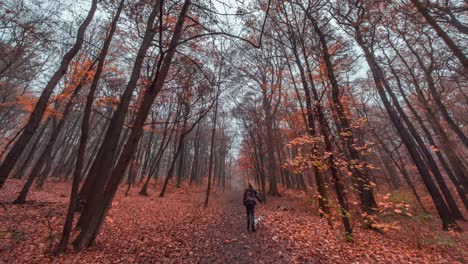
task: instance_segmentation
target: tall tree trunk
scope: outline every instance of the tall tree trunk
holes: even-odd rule
[[[99,55],[99,60],[94,77],[94,78],[87,96],[81,128],[81,135],[79,143],[75,169],[74,173],[71,193],[68,210],[61,238],[57,250],[58,252],[62,252],[66,251],[72,228],[75,209],[78,205],[78,194],[84,162],[86,147],[89,135],[89,124],[91,117],[92,106],[99,81],[104,65],[105,60],[113,37],[117,27],[117,23],[124,6],[125,0],[121,0],[118,7],[115,15],[111,23],[111,26],[108,34],[104,42],[103,47]]]
[[[403,63],[407,69],[413,81],[414,87],[416,91],[418,100],[423,106],[425,115],[434,132],[435,132],[441,144],[442,149],[450,163],[453,171],[454,171],[458,180],[463,186],[464,190],[468,190],[468,178],[466,172],[466,168],[461,160],[453,149],[452,144],[449,139],[447,135],[441,125],[438,118],[435,115],[423,93],[418,80],[415,76],[412,68],[410,67],[405,59],[391,41],[390,44],[391,46]],[[420,66],[424,67],[421,60],[416,52],[412,49],[410,49],[417,58],[418,62]],[[407,98],[403,97],[413,113],[416,112],[409,102]],[[400,92],[404,95],[404,91],[400,88]],[[429,131],[425,131],[426,134],[430,135]],[[419,119],[418,120],[419,123],[423,123]],[[431,143],[431,144],[435,146],[435,143]]]
[[[313,107],[312,100],[309,89],[306,74],[298,53],[297,45],[295,41],[295,37],[293,37],[291,42],[294,55],[296,60],[296,64],[299,70],[300,75],[303,88],[305,96],[306,114],[306,121],[307,131],[310,137],[316,137],[317,135],[315,128]],[[332,225],[331,216],[331,212],[329,204],[327,191],[326,189],[325,180],[321,170],[315,165],[313,165],[313,169],[319,195],[318,200],[320,211],[320,216],[326,218],[330,226]],[[316,142],[312,147],[312,155],[316,155],[318,148]]]
[[[214,146],[217,122],[218,108],[218,103],[220,91],[217,92],[217,93],[214,111],[213,118],[212,130],[210,144],[210,153],[208,169],[208,177],[206,194],[205,198],[204,207],[208,207],[210,191],[211,191],[211,182],[213,171]]]
[[[94,198],[94,195],[103,191],[110,176],[110,172],[118,152],[117,146],[129,107],[133,92],[138,82],[146,54],[151,44],[156,33],[154,28],[156,17],[160,10],[161,1],[159,0],[154,3],[153,8],[149,16],[146,24],[146,28],[143,39],[134,62],[131,75],[124,92],[120,98],[120,102],[112,117],[104,139],[91,167],[84,183],[80,190],[79,199],[88,202]]]
[[[140,180],[140,182],[144,180],[144,179],[150,175],[148,175],[150,168],[150,164],[152,156],[152,155],[154,152],[153,143],[153,139],[155,131],[155,125],[152,124],[151,127],[148,143],[147,147],[146,148],[143,166],[141,175]]]
[[[192,185],[194,180],[198,179],[198,171],[200,160],[200,156],[199,158],[200,152],[200,140],[199,136],[200,130],[200,122],[197,126],[197,128],[193,141],[194,154],[193,157],[193,163],[191,169],[190,175],[189,184]]]
[[[338,117],[339,124],[337,124],[338,130],[346,146],[351,159],[349,161],[352,172],[356,182],[358,194],[361,202],[361,207],[364,212],[368,214],[374,214],[377,206],[369,177],[365,172],[363,168],[360,167],[361,158],[358,152],[354,146],[355,140],[347,117],[340,98],[340,89],[336,79],[329,49],[325,37],[316,20],[311,16],[309,12],[305,12],[311,21],[312,21],[315,33],[318,35],[320,44],[321,44],[323,57],[326,66],[328,79],[332,88],[332,95],[333,105]]]
[[[278,196],[279,194],[277,187],[277,177],[276,164],[274,150],[274,141],[272,132],[273,130],[273,116],[271,106],[270,97],[267,93],[267,83],[266,78],[262,78],[262,88],[261,86],[263,96],[262,99],[262,104],[265,115],[266,136],[267,142],[266,146],[267,148],[268,163],[269,185],[269,189],[268,193],[273,196]]]
[[[459,127],[452,118],[449,113],[442,101],[437,91],[435,86],[435,82],[431,74],[433,70],[431,65],[428,69],[425,65],[419,54],[412,48],[410,43],[408,43],[407,39],[403,36],[402,38],[406,43],[408,47],[414,55],[419,65],[423,71],[426,81],[428,85],[428,89],[435,103],[439,109],[442,116],[446,121],[449,126],[452,130],[460,139],[464,143],[465,148],[468,148],[468,139],[461,129]],[[468,65],[465,65],[465,70],[468,70]]]
[[[430,132],[426,127],[423,121],[417,112],[411,104],[408,99],[402,87],[401,82],[398,76],[392,66],[390,65],[391,70],[393,74],[397,81],[397,85],[399,89],[402,96],[413,115],[416,119],[424,133],[430,145],[437,147],[436,143],[434,141]],[[466,199],[465,192],[463,188],[458,181],[458,180],[445,160],[440,151],[434,151],[434,152],[447,174],[453,183],[465,207],[468,208],[468,200]],[[447,201],[452,211],[454,211],[456,217],[462,219],[463,217],[461,212],[457,212],[458,208],[453,198],[449,197],[446,201]],[[440,187],[445,196],[449,191],[446,185],[445,187]],[[436,177],[442,178],[438,169],[434,174]],[[431,162],[429,158],[427,162]],[[445,185],[445,181],[441,184]],[[435,162],[433,159],[432,161],[434,164]],[[424,152],[428,152],[427,150]],[[427,153],[425,155],[430,154]]]
[[[65,107],[63,112],[63,116],[53,130],[49,139],[46,146],[40,155],[38,160],[34,166],[29,176],[27,181],[23,187],[18,197],[14,202],[14,204],[23,204],[26,202],[26,198],[30,188],[33,182],[43,169],[45,165],[47,167],[45,169],[46,173],[50,170],[51,164],[53,160],[51,154],[56,141],[58,139],[61,132],[66,122],[68,116],[71,111],[74,104],[74,99],[79,93],[83,85],[80,83],[74,90]],[[45,181],[46,175],[41,178],[44,178],[43,183]],[[85,81],[81,80],[80,82]],[[40,186],[42,187],[42,183]]]
[[[178,162],[177,170],[176,187],[179,188],[182,186],[182,182],[183,174],[185,173],[185,169],[186,163],[185,165],[186,147],[186,140],[183,140],[180,142],[181,146],[181,151]],[[190,110],[189,106],[190,107],[188,103],[184,103],[184,121],[182,129],[184,133],[187,128],[187,124],[189,116]]]
[[[394,106],[406,125],[409,133],[416,142],[417,147],[418,146],[426,160],[427,166],[432,172],[450,210],[453,216],[457,220],[464,220],[463,215],[459,209],[438,167],[436,162],[418,132],[415,128],[413,124],[409,119],[404,111],[400,105],[396,96],[393,92],[388,85],[384,86],[384,87],[387,92],[392,100]]]
[[[427,189],[433,200],[443,224],[443,229],[453,228],[460,231],[460,229],[445,202],[437,187],[433,181],[429,172],[425,165],[423,160],[417,150],[417,146],[412,138],[410,134],[400,121],[400,117],[396,113],[387,97],[384,87],[388,87],[388,85],[385,78],[373,55],[365,43],[358,28],[355,28],[355,40],[364,53],[367,62],[371,70],[377,91],[391,120],[393,125],[400,136],[419,171],[422,179]]]
[[[157,178],[157,174],[159,170],[161,161],[164,155],[164,153],[169,145],[172,137],[173,132],[176,130],[176,126],[172,127],[169,135],[167,135],[168,133],[168,127],[170,119],[170,115],[168,115],[168,117],[166,121],[163,134],[160,145],[156,154],[155,158],[153,162],[154,163],[148,175],[144,185],[140,191],[139,194],[144,196],[148,196],[147,190],[149,182],[154,174]],[[177,118],[176,120],[176,124],[178,122]]]
[[[384,155],[375,153],[379,158],[382,164],[384,169],[385,169],[387,177],[386,178],[391,188],[391,189],[396,190],[399,188],[400,184],[395,181],[394,179],[398,177],[397,173],[394,167],[392,167],[388,160]]]
[[[21,179],[24,174],[26,173],[30,163],[33,159],[34,155],[38,149],[38,147],[44,133],[45,132],[50,120],[50,118],[49,117],[44,123],[36,135],[36,137],[27,156],[22,164],[16,173],[15,178],[20,179]]]
[[[86,222],[77,238],[73,243],[76,249],[82,249],[91,245],[97,236],[102,225],[105,217],[121,181],[124,175],[130,159],[141,136],[143,131],[143,127],[154,99],[161,89],[165,81],[176,50],[176,46],[179,42],[181,37],[184,23],[191,1],[185,0],[181,11],[178,17],[170,43],[168,51],[163,59],[161,67],[158,73],[148,89],[147,89],[135,120],[133,124],[133,128],[126,143],[115,168],[113,169],[108,183],[106,184],[105,189],[96,195],[92,202],[87,204],[92,206],[89,211],[93,217]]]
[[[88,26],[92,20],[97,8],[97,0],[92,0],[91,7],[85,19],[79,27],[75,43],[64,56],[57,71],[53,75],[42,92],[26,125],[23,132],[7,155],[0,167],[0,188],[3,186],[11,171],[36,131],[44,114],[49,100],[56,86],[64,74],[65,74],[70,63],[81,48],[84,41],[84,36]]]
[[[344,180],[341,177],[338,168],[336,167],[335,160],[333,152],[333,148],[328,131],[329,124],[325,118],[321,103],[321,99],[315,87],[314,81],[312,75],[312,71],[309,63],[307,54],[304,45],[301,45],[301,49],[303,54],[311,91],[315,102],[315,107],[314,112],[318,120],[320,132],[324,141],[325,147],[326,152],[330,153],[329,157],[326,160],[332,176],[334,184],[336,194],[339,202],[341,215],[342,215],[342,222],[344,227],[346,240],[351,242],[353,239],[352,234],[351,219],[351,215],[349,212],[349,207],[347,197],[345,190]]]
[[[399,169],[407,183],[410,187],[416,199],[423,211],[424,212],[427,214],[429,213],[423,204],[421,199],[417,191],[416,190],[415,186],[409,175],[409,174],[406,169],[404,162],[401,158],[401,156],[399,157],[400,161],[400,166],[398,166],[398,164],[395,160],[395,163]]]
[[[417,9],[426,20],[429,25],[435,30],[438,35],[446,44],[452,52],[457,58],[466,71],[468,68],[468,60],[464,54],[462,49],[460,49],[450,37],[445,30],[440,27],[437,22],[430,14],[428,9],[426,5],[422,3],[418,0],[410,0]]]

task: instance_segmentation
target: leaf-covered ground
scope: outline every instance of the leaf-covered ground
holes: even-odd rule
[[[246,229],[245,212],[241,199],[241,191],[214,191],[208,208],[203,208],[204,190],[186,187],[181,189],[171,188],[165,198],[158,198],[157,193],[153,188],[150,197],[140,197],[135,188],[128,197],[123,197],[123,190],[119,192],[96,244],[88,250],[76,253],[71,250],[65,255],[55,256],[50,253],[59,238],[69,195],[69,186],[63,183],[48,183],[42,191],[33,190],[28,205],[10,205],[23,181],[10,180],[0,192],[0,248],[0,262],[5,263],[212,263],[465,263],[467,239],[462,235],[439,231],[440,223],[427,217],[399,217],[400,229],[381,234],[360,228],[359,223],[355,225],[355,243],[348,243],[344,241],[338,220],[333,230],[320,218],[310,204],[301,199],[288,196],[269,199],[267,205],[259,205],[256,215],[263,215],[265,219],[256,233],[249,233]]]

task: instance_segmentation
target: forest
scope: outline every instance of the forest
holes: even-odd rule
[[[468,259],[468,196],[468,2],[458,0],[40,0],[0,0],[0,263],[466,263]],[[259,197],[251,232],[245,229],[247,185],[252,184]]]

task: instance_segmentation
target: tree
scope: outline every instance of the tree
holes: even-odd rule
[[[53,75],[42,92],[31,114],[23,132],[11,149],[0,166],[0,189],[4,184],[11,171],[24,150],[36,131],[44,114],[49,100],[56,86],[65,73],[69,65],[82,46],[84,41],[84,36],[87,28],[92,20],[97,8],[97,0],[93,0],[87,16],[80,26],[77,33],[76,42],[64,56],[57,71]]]

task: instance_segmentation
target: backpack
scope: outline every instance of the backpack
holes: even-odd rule
[[[256,204],[255,199],[255,192],[252,190],[246,190],[244,194],[244,205],[254,205]]]

